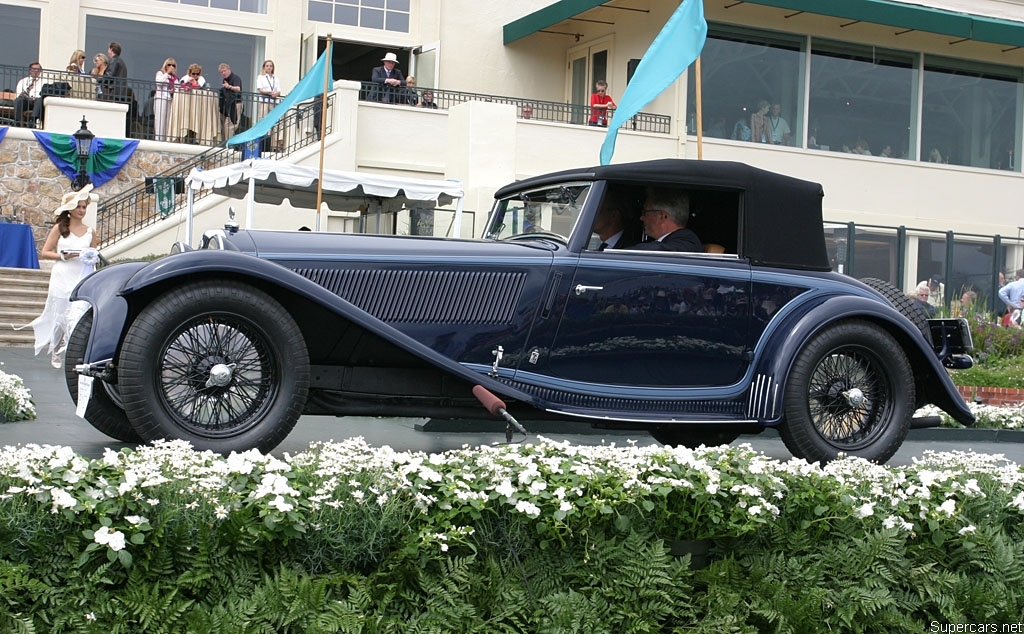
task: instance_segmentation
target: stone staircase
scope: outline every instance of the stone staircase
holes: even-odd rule
[[[31,347],[34,342],[34,334],[31,328],[18,331],[13,330],[11,323],[19,326],[27,324],[43,312],[47,296],[51,263],[41,263],[43,269],[0,268],[0,347]]]

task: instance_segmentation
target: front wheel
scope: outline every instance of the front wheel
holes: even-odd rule
[[[796,456],[815,462],[833,460],[841,453],[883,463],[894,455],[907,435],[914,410],[915,394],[911,367],[898,342],[881,327],[862,321],[850,321],[831,326],[814,337],[798,354],[787,381],[784,396],[784,420],[779,432],[787,447]]]
[[[294,427],[306,403],[309,381],[308,353],[301,331],[286,310],[265,292],[240,282],[210,281],[191,283],[169,291],[148,305],[132,324],[124,340],[120,360],[119,383],[126,413],[134,428],[146,440],[169,438],[187,440],[197,449],[225,453],[255,448],[266,453],[279,444]]]

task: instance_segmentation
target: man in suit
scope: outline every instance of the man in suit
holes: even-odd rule
[[[645,233],[653,240],[631,247],[635,249],[646,250],[686,252],[703,252],[702,243],[694,232],[686,228],[689,217],[689,198],[687,193],[683,191],[651,186],[647,188],[647,197],[643,207],[641,218]]]
[[[104,81],[101,83],[105,86],[102,97],[108,101],[127,102],[127,77],[128,71],[127,66],[121,56],[122,48],[118,42],[113,41],[108,44],[108,64],[103,74]]]
[[[402,92],[397,88],[406,86],[403,73],[395,67],[399,63],[395,53],[389,51],[381,60],[383,65],[372,69],[371,81],[375,84],[375,94],[373,100],[388,103],[397,102],[397,95]]]
[[[627,223],[625,219],[630,217],[629,210],[636,209],[638,200],[632,200],[622,191],[612,190],[605,196],[594,223],[593,231],[602,239],[598,250],[630,248],[639,241],[635,231],[626,232]]]

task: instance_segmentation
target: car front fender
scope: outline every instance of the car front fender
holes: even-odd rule
[[[89,336],[84,359],[85,364],[113,359],[127,326],[128,304],[122,293],[125,284],[136,273],[150,264],[146,262],[127,262],[105,267],[86,278],[76,287],[71,296],[71,301],[82,300],[88,302],[93,310],[93,325]]]
[[[308,300],[361,327],[427,362],[441,370],[472,384],[481,384],[491,392],[535,406],[540,405],[537,397],[504,384],[485,374],[478,373],[441,354],[305,277],[280,264],[239,252],[216,250],[199,250],[167,256],[139,270],[124,283],[121,293],[127,300],[129,311],[136,313],[151,299],[180,282],[195,279],[215,279],[219,277],[251,281],[266,289],[272,289]]]
[[[818,333],[840,321],[852,319],[862,319],[884,327],[899,343],[914,369],[916,385],[926,388],[916,397],[918,404],[933,403],[963,425],[973,425],[974,417],[955,385],[928,342],[916,326],[889,304],[865,297],[828,295],[813,298],[794,308],[769,328],[755,351],[755,362],[748,407],[751,413],[769,425],[778,424],[782,421],[783,399],[790,370],[797,355],[807,342]]]

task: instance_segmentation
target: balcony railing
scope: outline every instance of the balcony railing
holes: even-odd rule
[[[559,102],[427,88],[390,87],[370,82],[361,82],[360,99],[366,101],[427,108],[448,109],[455,105],[469,101],[481,101],[514,105],[519,118],[571,124],[586,125],[590,121],[592,110],[589,105],[581,105]],[[627,129],[664,134],[671,133],[671,116],[647,113],[637,113],[626,125]]]
[[[257,150],[262,154],[278,157],[285,156],[301,148],[319,141],[319,121],[320,102],[317,101],[302,108],[292,109],[271,129],[271,133],[261,142],[255,143],[260,147],[218,147],[208,150],[148,179],[143,183],[105,199],[97,211],[97,227],[103,246],[108,246],[135,233],[163,218],[158,209],[153,184],[155,178],[169,178],[175,180],[174,206],[171,213],[184,209],[188,203],[183,180],[193,168],[206,170],[237,162],[245,154],[254,155]],[[334,96],[329,94],[326,133],[332,133],[332,109],[334,105]],[[211,193],[208,189],[195,192],[194,200],[199,200]]]
[[[169,106],[167,130],[163,134],[157,135],[154,112],[157,90],[167,87],[152,80],[106,78],[69,72],[43,69],[39,78],[44,96],[56,96],[127,104],[128,108],[125,134],[127,138],[187,143],[214,147],[224,141],[218,89],[176,90]],[[0,125],[39,127],[30,111],[25,113],[21,121],[15,121],[15,90],[18,82],[28,75],[27,67],[0,65],[0,85],[4,93],[0,98]],[[273,108],[260,93],[242,92],[238,94],[242,107],[235,133],[243,132]],[[306,102],[296,108],[311,118],[319,107],[318,103]],[[284,129],[270,135],[284,144],[291,138]],[[207,86],[219,86],[219,82]]]

